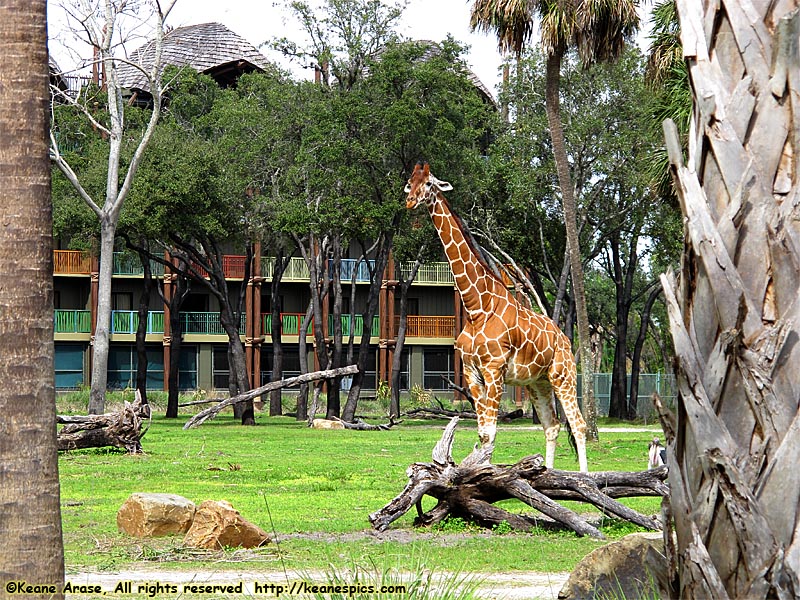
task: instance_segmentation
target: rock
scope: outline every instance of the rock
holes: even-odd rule
[[[236,509],[226,501],[209,501],[202,502],[195,512],[194,519],[184,539],[184,545],[215,550],[219,550],[225,547],[238,547],[251,548],[260,546],[269,542],[269,535],[258,527],[244,519]]]
[[[136,537],[153,537],[187,533],[193,520],[195,510],[194,503],[179,495],[162,493],[133,493],[123,504],[117,512],[117,525],[119,530]]]
[[[315,429],[345,429],[343,422],[324,419],[314,419],[312,423],[311,427]]]
[[[661,533],[636,533],[596,549],[585,557],[576,567],[559,593],[558,598],[566,600],[588,600],[604,598],[644,598],[659,597],[658,582],[667,576],[667,563],[664,553],[664,545]]]

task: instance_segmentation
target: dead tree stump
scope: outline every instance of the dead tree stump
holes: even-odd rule
[[[77,416],[57,416],[57,422],[65,425],[58,433],[58,451],[112,446],[124,449],[131,454],[138,454],[142,452],[141,440],[148,428],[142,426],[149,421],[151,413],[149,404],[143,403],[138,390],[133,403],[125,402],[123,407],[117,412],[99,415]]]
[[[488,459],[489,453],[478,448],[458,465],[454,463],[451,453],[457,417],[450,422],[433,450],[432,463],[413,463],[407,470],[409,481],[404,490],[387,505],[368,516],[373,528],[381,532],[415,505],[417,509],[416,525],[431,525],[439,522],[449,515],[465,518],[487,527],[505,522],[515,530],[528,531],[537,524],[534,517],[509,512],[494,505],[497,501],[516,498],[581,535],[603,539],[605,535],[579,515],[559,504],[555,500],[575,500],[593,504],[606,515],[624,519],[650,530],[661,530],[660,523],[619,503],[616,498],[639,496],[667,496],[670,490],[665,483],[667,467],[640,472],[606,472],[584,473],[546,469],[542,455],[528,456],[513,465],[492,465]],[[423,513],[421,500],[427,494],[439,502],[430,510]]]

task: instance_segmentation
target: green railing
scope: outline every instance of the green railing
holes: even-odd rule
[[[113,275],[143,275],[144,271],[138,254],[134,254],[129,252],[113,252]],[[164,273],[164,266],[157,262],[151,260],[150,267],[152,276],[162,276]]]
[[[225,335],[226,333],[219,320],[220,312],[181,312],[180,316],[182,325],[182,332],[185,334]],[[245,315],[242,313],[239,329],[240,335],[245,333]]]
[[[54,312],[54,329],[55,333],[91,333],[91,312],[88,310],[74,310],[56,309]]]
[[[300,326],[305,315],[304,313],[281,313],[281,328],[282,334],[291,335],[299,335]],[[262,333],[265,335],[271,335],[272,314],[268,313],[262,313]],[[313,334],[313,317],[308,324],[307,335]]]
[[[354,331],[353,335],[359,337],[363,335],[364,328],[363,315],[356,314],[352,322]],[[342,329],[343,336],[347,336],[351,335],[351,314],[341,315]],[[372,326],[370,334],[373,337],[378,337],[380,334],[380,320],[378,315],[374,315],[372,322]],[[329,335],[333,336],[334,324],[334,319],[333,315],[329,315],[328,327]]]
[[[117,310],[112,312],[111,329],[111,334],[135,334],[137,330],[139,322],[138,311],[123,311]],[[164,330],[164,311],[148,311],[147,334],[163,334]]]

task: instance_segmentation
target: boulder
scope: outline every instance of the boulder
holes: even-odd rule
[[[662,533],[635,533],[596,549],[585,557],[575,568],[559,593],[558,598],[566,600],[589,600],[605,598],[644,598],[659,597],[659,581],[666,580],[667,568],[667,561],[664,555],[664,546]]]
[[[344,425],[341,421],[337,421],[317,418],[312,421],[311,427],[315,429],[345,429]]]
[[[153,537],[187,533],[189,529],[195,513],[195,506],[193,502],[179,495],[162,493],[133,493],[123,504],[117,512],[117,525],[119,530],[136,537]]]
[[[226,501],[209,501],[202,502],[195,512],[194,519],[184,539],[184,545],[199,548],[218,550],[228,547],[238,547],[251,548],[261,546],[269,542],[269,535],[258,527],[244,519],[236,509]]]

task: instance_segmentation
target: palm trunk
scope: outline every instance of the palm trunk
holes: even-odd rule
[[[560,70],[565,48],[561,47],[548,54],[546,69],[546,110],[553,147],[554,156],[562,199],[573,289],[573,293],[576,306],[578,331],[578,344],[582,377],[582,390],[583,412],[587,425],[587,439],[598,440],[597,423],[597,411],[593,391],[593,380],[590,332],[584,285],[584,275],[580,249],[577,221],[577,208],[569,169],[569,165],[560,113],[559,91],[560,87]]]
[[[52,223],[47,123],[49,104],[46,4],[43,0],[11,0],[0,4],[0,129],[5,140],[0,145],[0,253],[0,376],[0,419],[2,430],[0,449],[0,519],[3,538],[0,553],[4,595],[13,596],[14,590],[5,583],[16,581],[52,586],[52,592],[44,596],[63,599],[64,570],[56,432],[53,329],[53,294]]]
[[[685,219],[686,239],[678,289],[670,277],[662,276],[677,360],[678,407],[677,435],[668,448],[669,480],[677,536],[680,592],[682,597],[800,598],[800,470],[796,467],[800,448],[800,343],[800,244],[798,157],[800,153],[800,13],[788,3],[741,3],[732,1],[717,3],[678,2],[683,50],[688,62],[695,103],[686,165],[674,126],[665,126],[667,146]]]

